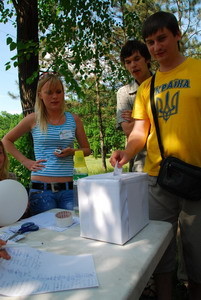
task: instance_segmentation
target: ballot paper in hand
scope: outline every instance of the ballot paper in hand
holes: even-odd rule
[[[114,176],[120,176],[122,173],[122,168],[118,168],[118,162],[116,162],[115,167],[113,173]]]
[[[7,249],[12,258],[11,260],[2,260],[0,264],[1,283],[0,286],[0,294],[7,296],[27,296],[32,294],[36,294],[84,288],[97,287],[98,283],[97,279],[92,255],[87,255],[69,256],[59,255],[34,249],[29,247],[24,248],[13,248]]]

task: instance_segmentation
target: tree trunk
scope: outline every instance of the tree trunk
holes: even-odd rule
[[[39,63],[38,46],[39,48],[38,29],[38,13],[37,0],[13,0],[13,3],[16,10],[17,16],[17,44],[18,66],[18,73],[20,93],[21,103],[24,116],[32,112],[33,112],[34,108],[36,91],[38,79]],[[28,82],[26,81],[33,75],[33,80]]]
[[[99,84],[99,80],[96,76],[96,100],[98,113],[99,127],[100,137],[101,151],[102,165],[105,171],[107,170],[106,159],[106,154],[104,142],[104,137],[102,121],[102,115],[101,111],[100,98]]]

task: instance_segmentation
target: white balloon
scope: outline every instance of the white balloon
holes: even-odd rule
[[[28,194],[25,188],[22,184],[15,180],[9,179],[4,180],[0,181],[0,226],[6,226],[14,223],[20,219],[24,213],[27,207],[28,203]]]

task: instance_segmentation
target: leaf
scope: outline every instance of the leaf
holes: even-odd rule
[[[9,70],[11,67],[11,65],[7,65],[6,68],[6,70]]]
[[[11,37],[8,37],[6,40],[6,44],[8,45],[12,43],[13,41]]]
[[[10,51],[12,51],[16,49],[17,45],[15,42],[11,42],[10,45]]]

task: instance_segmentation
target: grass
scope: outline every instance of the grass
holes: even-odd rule
[[[105,171],[102,165],[102,158],[95,158],[91,155],[87,157],[85,157],[85,159],[87,166],[89,174],[90,175],[98,174],[109,172],[113,172],[114,168],[111,165],[109,161],[109,156],[106,160],[107,171],[105,172]],[[123,168],[124,173],[125,172],[128,172],[128,164],[126,164]]]

